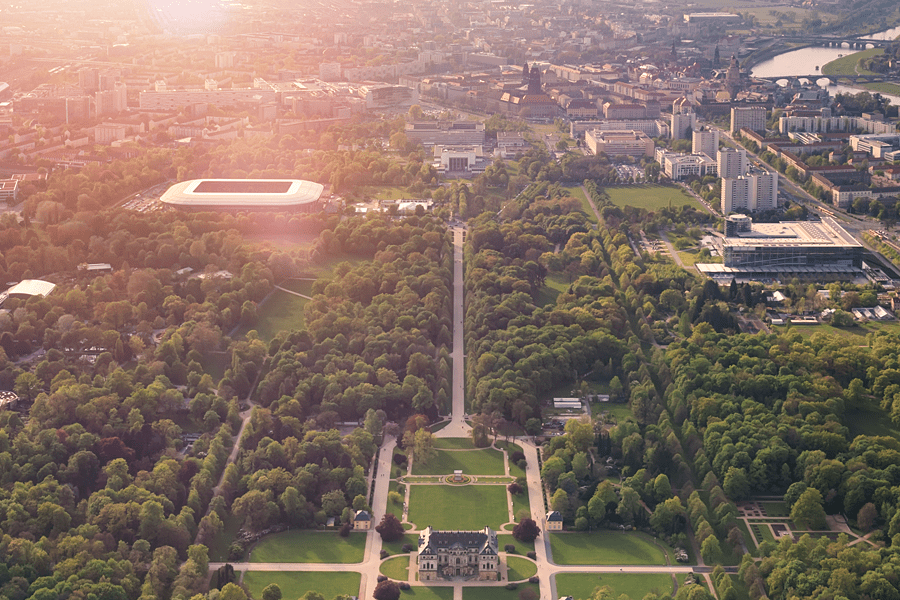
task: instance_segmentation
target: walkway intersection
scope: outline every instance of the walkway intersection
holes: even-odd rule
[[[542,530],[534,545],[541,600],[554,600],[558,598],[554,576],[559,573],[575,573],[596,574],[613,573],[650,574],[654,573],[685,574],[693,572],[694,567],[677,565],[558,565],[553,562],[549,538],[544,526],[546,504],[540,481],[538,449],[528,438],[512,438],[525,453],[527,490],[532,517]],[[452,406],[450,422],[434,434],[436,438],[470,438],[472,428],[466,423],[463,324],[463,228],[453,228],[454,248],[452,383]],[[251,562],[231,563],[236,571],[287,572],[356,572],[361,574],[359,596],[360,600],[371,600],[380,573],[382,544],[381,536],[372,529],[368,530],[363,561],[358,563],[255,563]],[[392,462],[396,439],[389,437],[384,440],[377,454],[374,472],[375,484],[371,503],[373,524],[379,523],[386,512],[390,487]],[[409,524],[410,487],[428,482],[438,485],[437,476],[412,475],[411,461],[405,476],[398,477],[397,481],[404,484],[406,494],[402,521]],[[463,587],[501,587],[508,583],[505,578],[500,581],[463,581],[429,582],[430,587],[453,587],[453,600],[463,600]],[[510,475],[508,453],[503,449],[505,475],[469,475],[471,482],[452,486],[505,485],[515,480]],[[508,535],[514,522],[513,501],[507,490],[507,509],[509,520],[498,533]],[[411,586],[424,586],[416,580],[415,553],[405,554],[410,560],[407,581]],[[217,569],[226,563],[210,562],[210,570]],[[406,533],[417,533],[416,524]],[[454,449],[441,449],[443,453]]]

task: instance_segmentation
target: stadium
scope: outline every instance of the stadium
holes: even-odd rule
[[[285,211],[311,213],[322,209],[321,197],[324,189],[323,185],[309,181],[293,179],[276,180],[264,179],[199,179],[177,183],[169,188],[159,200],[165,204],[184,210],[201,211],[218,210],[241,211],[249,210],[262,211]]]

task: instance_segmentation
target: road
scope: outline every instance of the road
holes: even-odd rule
[[[677,265],[682,268],[686,268],[685,267],[678,253],[674,247],[673,247],[665,233],[661,231],[660,236],[668,251],[673,258]]]

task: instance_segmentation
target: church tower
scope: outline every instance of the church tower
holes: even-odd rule
[[[522,76],[522,83],[521,81],[522,86],[527,86],[530,81],[530,70],[527,62],[523,65]]]
[[[530,73],[528,84],[527,93],[531,95],[537,95],[542,93],[541,73],[537,65],[533,63]]]
[[[742,88],[740,68],[739,63],[735,55],[732,55],[729,67],[726,72],[725,84],[733,99]]]

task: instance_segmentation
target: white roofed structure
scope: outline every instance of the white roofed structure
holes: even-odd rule
[[[310,181],[293,179],[196,179],[177,183],[169,188],[160,199],[164,204],[187,210],[277,210],[303,212],[316,212],[322,209],[321,196],[325,187],[321,184]]]

